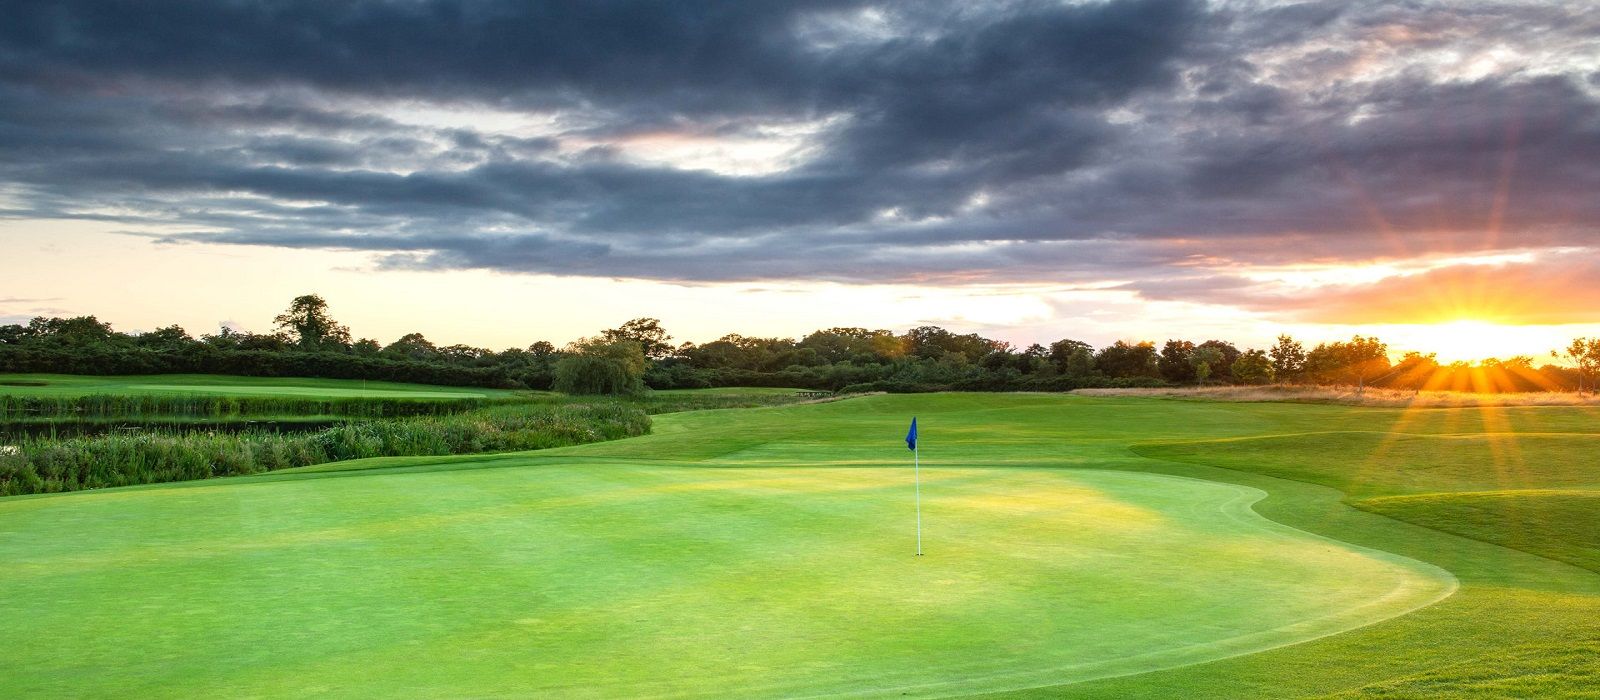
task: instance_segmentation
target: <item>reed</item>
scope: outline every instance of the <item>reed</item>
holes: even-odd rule
[[[57,492],[250,474],[343,460],[390,456],[443,455],[544,449],[639,435],[649,432],[650,418],[639,408],[612,403],[532,405],[516,410],[484,411],[464,414],[353,422],[310,433],[284,434],[266,431],[117,434],[66,439],[22,438],[13,445],[0,446],[0,496]]]
[[[100,394],[77,396],[41,396],[0,394],[0,418],[129,418],[173,416],[196,417],[217,417],[291,415],[318,415],[375,418],[454,414],[494,405],[514,404],[527,401],[519,397],[491,398],[445,398],[341,397],[337,398],[205,395]]]

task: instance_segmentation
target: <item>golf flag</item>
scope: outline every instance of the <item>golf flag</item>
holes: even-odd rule
[[[908,448],[914,452],[914,475],[916,506],[916,556],[922,556],[922,540],[920,510],[920,456],[918,450],[918,434],[917,421],[914,416],[905,439]]]

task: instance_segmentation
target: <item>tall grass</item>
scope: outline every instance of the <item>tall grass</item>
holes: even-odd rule
[[[203,395],[163,395],[103,394],[59,397],[0,394],[0,418],[81,418],[181,416],[194,417],[290,415],[318,415],[372,418],[455,414],[487,406],[520,402],[521,398],[435,398],[343,397],[339,398]]]
[[[1508,406],[1600,406],[1600,397],[1564,392],[1500,393],[1494,394],[1447,391],[1420,391],[1368,388],[1359,391],[1353,386],[1286,385],[1249,386],[1180,387],[1148,389],[1081,389],[1071,392],[1077,395],[1155,397],[1225,401],[1259,402],[1272,401],[1387,407],[1442,408]]]
[[[461,454],[550,448],[641,435],[649,431],[650,419],[641,409],[612,403],[529,406],[465,414],[350,423],[311,433],[291,434],[257,431],[228,434],[202,432],[118,435],[61,439],[23,438],[14,445],[0,446],[0,496],[66,491],[260,473],[272,470],[368,457]]]

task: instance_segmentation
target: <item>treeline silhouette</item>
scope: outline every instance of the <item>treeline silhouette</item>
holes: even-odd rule
[[[1539,364],[1527,356],[1476,363],[1439,364],[1433,356],[1409,353],[1395,363],[1381,340],[1361,336],[1308,348],[1287,335],[1266,349],[1240,348],[1227,341],[1118,342],[1099,348],[1072,338],[1020,348],[1006,342],[925,325],[902,333],[860,328],[828,328],[797,339],[728,335],[711,342],[674,344],[657,319],[637,319],[560,349],[545,341],[499,351],[463,345],[439,346],[415,332],[386,345],[367,339],[352,340],[347,328],[333,321],[322,298],[309,294],[295,299],[272,333],[248,333],[227,329],[195,338],[176,325],[136,334],[118,332],[94,317],[36,318],[27,324],[0,326],[0,372],[95,374],[106,375],[188,373],[369,379],[447,385],[540,389],[561,388],[564,375],[602,376],[609,363],[616,363],[615,377],[601,376],[607,392],[625,391],[628,384],[656,389],[734,386],[781,386],[843,391],[1057,391],[1093,387],[1149,387],[1194,384],[1333,384],[1421,390],[1453,390],[1485,393],[1590,390],[1600,361],[1600,340],[1579,339],[1563,352],[1573,366]]]

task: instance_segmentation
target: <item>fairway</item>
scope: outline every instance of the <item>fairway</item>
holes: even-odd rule
[[[10,619],[0,630],[0,695],[303,697],[309,695],[408,697],[521,696],[947,696],[1007,691],[1111,697],[1165,697],[1177,692],[1270,697],[1347,689],[1443,667],[1517,639],[1515,634],[1439,636],[1483,605],[1509,620],[1539,608],[1535,594],[1592,606],[1593,574],[1551,574],[1555,563],[1363,513],[1292,482],[1150,459],[1132,449],[1148,439],[1224,439],[1398,419],[1401,413],[1341,407],[1210,403],[1024,395],[874,396],[819,405],[692,412],[662,416],[650,436],[532,453],[473,457],[364,460],[253,477],[0,500],[0,582]],[[926,556],[914,557],[909,455],[899,438],[913,411],[922,419]],[[1492,588],[1474,588],[1490,568],[1511,570]],[[1516,592],[1530,576],[1542,580],[1546,593]]]

